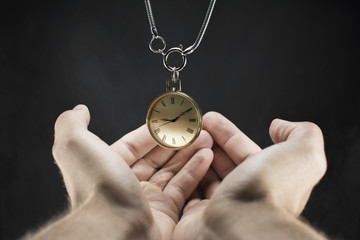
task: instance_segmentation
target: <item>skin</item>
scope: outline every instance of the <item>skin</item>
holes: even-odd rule
[[[274,145],[263,150],[237,128],[234,124],[218,113],[210,112],[205,115],[203,128],[209,132],[215,141],[213,149],[214,155],[212,166],[202,182],[201,186],[206,198],[202,200],[196,198],[187,204],[184,210],[184,215],[176,227],[173,239],[195,239],[197,235],[201,239],[326,239],[324,237],[298,219],[306,203],[313,188],[323,176],[326,170],[326,159],[324,151],[323,137],[320,128],[311,122],[292,122],[276,119],[271,123],[269,133]]]
[[[321,178],[326,170],[326,163],[321,130],[313,123],[294,123],[281,120],[274,120],[270,128],[270,135],[274,143],[271,147],[262,150],[233,124],[220,114],[212,112],[205,114],[203,121],[203,130],[197,140],[190,146],[177,152],[161,148],[155,145],[148,132],[145,125],[126,135],[112,145],[108,145],[87,129],[90,119],[89,110],[83,105],[78,105],[73,110],[67,111],[60,115],[55,125],[55,141],[53,149],[54,158],[62,173],[68,193],[71,206],[68,212],[62,217],[44,227],[29,238],[34,239],[232,239],[325,239],[309,226],[301,222],[298,218],[306,203],[312,189]],[[179,214],[183,209],[183,216],[179,222]],[[197,186],[201,191],[200,195],[197,190]]]
[[[60,115],[55,124],[55,142],[53,148],[53,154],[57,164],[61,170],[68,193],[71,206],[68,214],[47,226],[34,235],[32,239],[166,239],[170,239],[178,219],[179,212],[206,172],[210,165],[213,158],[211,147],[213,143],[212,139],[206,131],[201,132],[199,138],[189,147],[177,152],[160,148],[152,140],[145,125],[126,135],[110,146],[108,145],[87,129],[90,119],[89,111],[85,105],[78,105],[73,110],[67,111]]]

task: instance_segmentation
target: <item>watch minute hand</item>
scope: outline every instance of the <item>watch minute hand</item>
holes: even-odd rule
[[[173,122],[177,121],[180,117],[188,112],[189,112],[194,108],[190,108],[188,109],[185,111],[184,111],[178,116],[174,119],[173,118]]]
[[[158,126],[159,127],[166,125],[170,123],[172,123],[172,121],[168,121]]]

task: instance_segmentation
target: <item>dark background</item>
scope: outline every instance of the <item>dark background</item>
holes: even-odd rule
[[[60,113],[80,103],[87,104],[92,116],[90,130],[110,144],[126,133],[144,123],[147,109],[152,100],[165,90],[165,80],[171,76],[163,66],[161,56],[153,54],[148,48],[150,33],[143,1],[35,1],[6,1],[0,0],[0,99],[1,113],[0,148],[1,218],[0,239],[14,239],[44,224],[50,217],[62,212],[68,205],[61,177],[51,155],[53,136],[53,124]],[[304,212],[306,219],[314,226],[336,239],[360,239],[360,128],[359,68],[359,5],[354,1],[283,1],[251,0],[241,1],[219,0],[202,43],[195,53],[188,57],[188,64],[179,76],[183,82],[183,90],[197,100],[204,113],[210,110],[220,111],[262,147],[269,146],[268,128],[272,119],[277,117],[295,121],[307,120],[317,123],[323,130],[328,161],[328,170],[326,176],[316,188]],[[186,47],[193,43],[200,28],[209,0],[153,0],[152,4],[160,35],[164,37],[170,47],[182,44]]]

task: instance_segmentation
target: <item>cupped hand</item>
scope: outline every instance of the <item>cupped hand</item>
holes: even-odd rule
[[[156,145],[152,139],[145,125],[124,136],[110,147],[124,158],[142,185],[144,193],[149,204],[155,221],[161,232],[161,239],[171,239],[172,234],[184,205],[187,200],[198,185],[208,170],[213,158],[213,154],[211,150],[213,142],[212,138],[206,131],[202,131],[196,141],[188,147],[179,151],[169,150],[163,148]],[[143,146],[149,146],[146,150]]]
[[[64,112],[58,119],[55,125],[55,141],[53,149],[53,155],[62,173],[69,196],[72,209],[75,210],[91,199],[96,198],[101,198],[109,205],[124,209],[130,213],[120,217],[132,216],[130,222],[141,222],[150,229],[151,239],[170,239],[185,201],[189,197],[206,173],[211,163],[213,156],[211,149],[212,139],[206,131],[202,131],[198,139],[190,146],[177,152],[161,148],[155,145],[145,125],[126,135],[110,146],[108,145],[87,129],[90,119],[90,115],[86,106],[79,105],[72,110]]]
[[[310,192],[324,174],[326,170],[326,161],[321,130],[314,124],[306,122],[290,122],[277,119],[272,122],[269,132],[274,145],[263,150],[244,134],[230,121],[218,113],[211,112],[204,115],[203,128],[210,133],[215,142],[213,149],[214,155],[212,166],[200,184],[205,199],[195,198],[186,205],[183,216],[177,225],[172,239],[194,239],[203,233],[204,229],[211,229],[223,224],[231,226],[230,220],[220,218],[224,210],[232,213],[236,216],[234,204],[246,203],[263,200],[275,207],[295,216],[301,213],[309,197]]]

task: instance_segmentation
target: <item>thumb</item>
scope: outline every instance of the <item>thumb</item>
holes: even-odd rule
[[[83,130],[87,130],[90,120],[90,114],[88,109],[85,105],[79,104],[71,110],[66,111],[61,114],[57,119],[55,125],[55,139],[61,137],[61,138],[65,137],[65,138],[70,136],[73,132],[80,129]]]
[[[278,119],[274,119],[271,124],[269,129],[269,133],[272,140],[275,144],[287,141],[296,140],[294,141],[301,140],[305,140],[309,144],[314,144],[318,147],[323,146],[323,136],[320,128],[316,124],[309,122],[292,122],[284,120]]]
[[[321,130],[316,124],[309,122],[292,122],[279,119],[276,119],[272,121],[269,131],[272,140],[275,144],[282,143],[284,148],[285,147],[288,149],[298,149],[300,155],[307,154],[309,160],[311,160],[311,168],[316,172],[319,180],[323,176],[326,170],[327,166],[325,153],[324,148],[324,144],[323,135]]]

